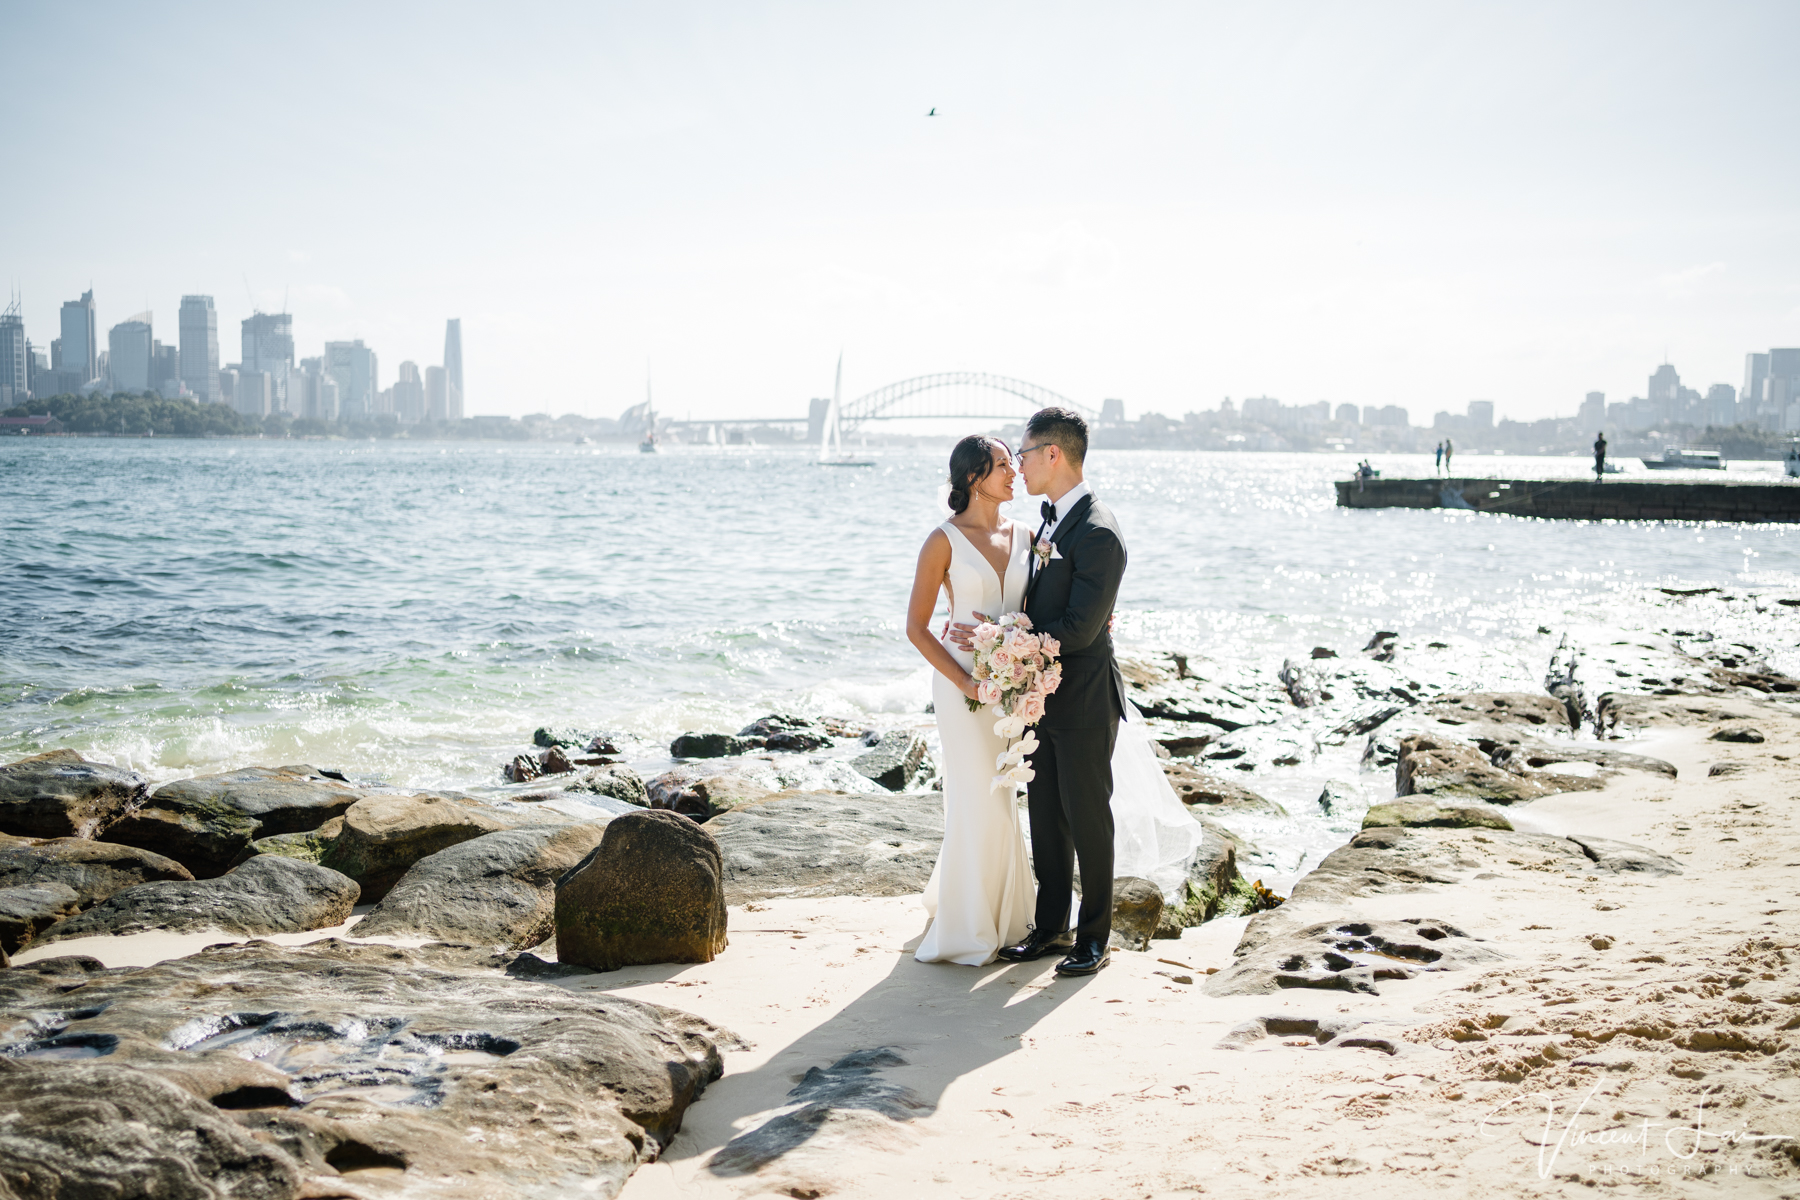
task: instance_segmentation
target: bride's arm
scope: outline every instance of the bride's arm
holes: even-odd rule
[[[951,548],[947,535],[941,529],[932,531],[921,550],[907,609],[906,626],[907,637],[933,667],[953,683],[967,696],[974,698],[975,684],[973,678],[930,631],[929,623],[951,560]]]

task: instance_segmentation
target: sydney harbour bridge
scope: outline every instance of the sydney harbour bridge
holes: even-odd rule
[[[924,375],[898,381],[839,404],[836,416],[839,435],[848,438],[875,422],[927,419],[958,419],[1021,422],[1037,409],[1053,405],[1070,408],[1092,421],[1098,420],[1098,411],[1043,386],[1023,380],[983,372],[959,371]],[[707,427],[729,430],[757,426],[806,426],[807,441],[818,442],[824,429],[831,400],[814,399],[807,417],[743,418],[667,422],[665,427],[690,436]]]

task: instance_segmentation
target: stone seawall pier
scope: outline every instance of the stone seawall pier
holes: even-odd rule
[[[1336,481],[1337,506],[1353,508],[1450,508],[1559,519],[1677,520],[1800,523],[1800,480],[1793,483],[1607,480],[1599,483],[1587,480],[1413,479],[1377,479]]]

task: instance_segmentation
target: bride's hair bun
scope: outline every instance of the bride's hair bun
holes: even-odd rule
[[[952,450],[949,465],[949,493],[946,501],[953,513],[960,514],[968,508],[974,487],[992,471],[992,441],[984,435],[970,435],[960,440]]]

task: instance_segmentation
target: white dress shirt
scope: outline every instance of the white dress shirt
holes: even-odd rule
[[[1068,491],[1058,500],[1054,502],[1057,514],[1056,520],[1043,533],[1044,538],[1053,540],[1057,531],[1078,502],[1085,496],[1093,495],[1091,485],[1084,480]]]

